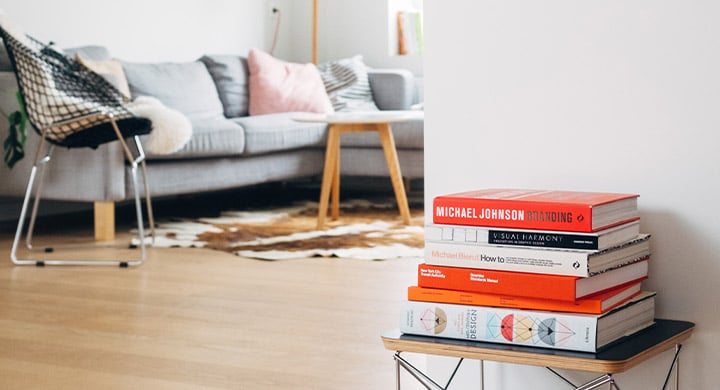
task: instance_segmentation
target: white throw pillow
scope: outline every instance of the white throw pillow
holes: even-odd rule
[[[367,67],[364,63],[361,54],[356,56],[329,62],[319,65],[318,68],[335,111],[375,111],[379,110],[374,101],[369,82]]]
[[[76,58],[77,61],[89,69],[103,77],[123,95],[129,98],[131,95],[130,88],[121,63],[115,60],[90,60],[78,54]]]
[[[143,141],[143,145],[147,152],[154,154],[169,154],[178,151],[189,141],[192,136],[192,125],[188,118],[180,112],[166,106],[156,98],[148,96],[140,96],[125,106],[136,116],[151,119],[153,129],[149,135],[142,136]]]

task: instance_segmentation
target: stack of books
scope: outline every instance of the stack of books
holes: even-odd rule
[[[422,13],[418,11],[399,11],[397,15],[398,47],[398,55],[417,54],[422,54],[423,50],[423,30]]]
[[[418,285],[409,287],[401,318],[401,333],[590,352],[595,352],[653,324],[655,312],[655,293],[642,290],[642,281],[647,278],[650,253],[650,235],[641,233],[636,194],[504,189],[487,189],[435,197],[433,201],[433,223],[425,227],[425,261],[418,266]]]

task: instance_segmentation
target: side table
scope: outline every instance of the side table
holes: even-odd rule
[[[303,122],[319,122],[328,124],[328,135],[319,206],[317,227],[320,229],[324,228],[327,215],[328,204],[332,194],[331,215],[332,220],[339,218],[340,149],[341,151],[340,139],[342,134],[355,132],[376,131],[380,138],[399,210],[402,219],[405,224],[410,224],[410,213],[394,140],[390,123],[423,119],[424,111],[367,111],[365,112],[351,112],[328,114],[299,113],[293,116],[293,120]]]
[[[683,342],[690,337],[694,329],[693,322],[660,319],[656,319],[656,324],[628,338],[597,353],[578,352],[534,347],[513,346],[511,345],[448,339],[426,336],[405,335],[395,330],[382,335],[382,340],[386,349],[396,351],[395,356],[397,374],[396,385],[400,390],[400,368],[404,369],[429,390],[444,390],[448,388],[453,379],[455,373],[465,358],[545,367],[577,390],[590,390],[609,384],[611,388],[620,389],[611,374],[623,372],[671,348],[675,348],[675,354],[669,369],[662,389],[666,388],[675,367],[675,389],[679,388],[679,355]],[[460,358],[446,386],[441,386],[400,356],[401,352],[411,352]],[[582,385],[575,385],[552,368],[593,372],[604,374]]]

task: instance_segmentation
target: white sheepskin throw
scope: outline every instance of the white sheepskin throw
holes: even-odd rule
[[[143,147],[148,153],[155,154],[170,154],[179,150],[189,141],[192,135],[192,126],[188,118],[180,112],[166,106],[156,98],[148,96],[139,96],[126,106],[133,114],[139,117],[147,118],[151,120],[153,129],[150,134],[143,136]]]

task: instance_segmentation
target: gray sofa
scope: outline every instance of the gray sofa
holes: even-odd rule
[[[150,95],[186,115],[193,125],[193,138],[179,151],[166,155],[147,155],[147,171],[152,196],[157,197],[221,190],[272,182],[311,177],[320,178],[323,169],[326,125],[293,121],[290,113],[248,116],[247,66],[244,57],[224,55],[220,56],[205,56],[198,61],[179,63],[122,63],[133,96]],[[129,170],[118,142],[102,145],[98,150],[77,150],[56,149],[44,185],[44,199],[90,202],[124,202],[132,198],[133,190]],[[389,176],[380,142],[375,132],[346,134],[342,140],[341,175]],[[369,79],[376,106],[384,110],[405,110],[419,100],[414,78],[410,72],[403,70],[370,70]],[[408,179],[423,178],[423,120],[393,124],[393,130],[403,176]],[[25,158],[12,169],[0,163],[0,196],[23,197],[39,136],[29,128]],[[17,86],[13,73],[0,60],[0,110],[6,114],[16,109],[15,93]],[[99,60],[111,59],[110,53],[103,47],[86,47],[71,52],[81,51],[84,57]],[[7,136],[8,123],[3,115],[0,119],[0,140]]]

